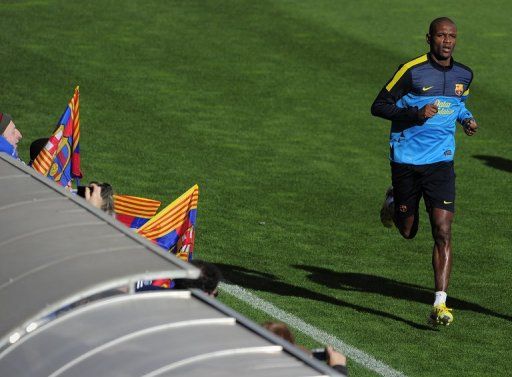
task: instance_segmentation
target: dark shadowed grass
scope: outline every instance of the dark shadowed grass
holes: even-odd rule
[[[407,242],[379,225],[378,210],[389,180],[387,153],[388,124],[369,115],[371,101],[399,64],[425,51],[424,35],[429,21],[443,11],[445,2],[406,4],[398,2],[273,1],[106,2],[21,1],[0,4],[3,22],[0,74],[3,78],[2,111],[11,112],[25,136],[20,151],[27,158],[29,141],[49,134],[77,84],[81,87],[82,159],[86,179],[108,180],[119,193],[151,197],[169,203],[196,182],[200,187],[196,255],[221,264],[225,271],[253,271],[230,277],[238,284],[409,375],[500,375],[512,359],[505,353],[511,333],[511,286],[508,269],[512,262],[509,195],[512,176],[501,161],[511,161],[511,130],[504,114],[510,99],[508,80],[510,54],[506,42],[511,35],[508,5],[470,2],[450,14],[459,24],[460,39],[456,57],[476,70],[469,105],[482,125],[479,134],[471,139],[459,133],[456,165],[458,190],[454,235],[455,261],[449,301],[455,308],[456,323],[450,328],[432,332],[424,328],[433,282],[430,265],[431,241],[424,211],[417,239]],[[242,312],[259,321],[261,314],[239,303]],[[481,16],[492,20],[493,27],[482,30]],[[366,375],[364,369],[354,367],[354,376]],[[442,370],[432,363],[442,355]],[[356,286],[343,284],[348,275]]]

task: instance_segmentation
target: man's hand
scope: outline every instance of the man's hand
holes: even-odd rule
[[[468,136],[472,136],[477,132],[478,126],[476,122],[473,118],[468,118],[464,120],[463,119],[462,123],[464,131]]]
[[[339,352],[335,351],[333,347],[331,346],[327,346],[326,348],[327,360],[327,364],[332,367],[332,366],[337,365],[341,365],[345,366],[346,364],[346,357],[342,354]]]
[[[438,111],[438,106],[435,104],[428,104],[421,108],[418,112],[418,116],[421,121],[424,121],[434,116]]]
[[[102,191],[101,187],[93,183],[92,183],[87,187],[85,189],[85,199],[91,204],[95,207],[101,209],[101,208],[103,201],[101,195],[101,191]]]

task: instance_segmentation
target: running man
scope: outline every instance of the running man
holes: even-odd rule
[[[451,225],[453,220],[455,205],[455,180],[454,165],[456,120],[461,123],[467,136],[473,136],[478,127],[471,113],[465,105],[473,75],[470,68],[453,60],[452,54],[456,44],[457,30],[455,23],[445,16],[432,21],[426,39],[431,51],[400,66],[391,79],[380,92],[371,107],[371,114],[391,121],[390,154],[392,182],[381,210],[381,222],[389,229],[394,223],[404,238],[411,239],[418,233],[419,201],[423,196],[430,221],[434,241],[432,261],[435,279],[435,299],[429,321],[435,325],[449,325],[453,320],[452,310],[446,307],[447,292],[452,265]]]

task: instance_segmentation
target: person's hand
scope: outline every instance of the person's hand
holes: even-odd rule
[[[341,353],[336,351],[332,346],[328,346],[326,347],[327,359],[327,364],[332,367],[332,366],[339,365],[345,366],[346,364],[346,357],[342,354]]]
[[[101,209],[102,203],[103,201],[101,195],[101,187],[93,183],[90,184],[90,185],[85,188],[85,199],[91,204],[95,207]]]
[[[432,117],[438,112],[438,107],[436,104],[432,103],[433,104],[428,104],[426,105],[418,111],[418,115],[419,119],[423,121]]]
[[[478,126],[476,122],[473,118],[470,118],[463,120],[462,123],[464,131],[468,136],[472,136],[477,132]]]

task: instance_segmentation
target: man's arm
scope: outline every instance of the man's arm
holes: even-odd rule
[[[467,108],[465,104],[469,95],[469,89],[467,89],[463,94],[461,98],[461,100],[459,110],[457,117],[457,121],[462,124],[463,124],[464,120],[468,119],[469,118],[473,118],[473,116],[471,112]]]
[[[473,136],[476,132],[478,128],[478,125],[475,120],[472,114],[466,106],[465,103],[469,94],[469,88],[463,95],[460,103],[459,112],[457,116],[457,120],[463,127],[465,133],[469,136]]]
[[[397,106],[393,96],[384,88],[383,88],[372,105],[371,110],[372,115],[384,118],[388,120],[395,121],[409,122],[414,123],[418,122],[422,123],[426,120],[434,116],[438,111],[438,106],[434,104],[428,104],[419,110],[416,106],[407,108],[401,108]]]
[[[392,78],[380,92],[374,101],[371,107],[371,111],[372,115],[393,121],[416,123],[417,122],[423,122],[436,114],[438,109],[435,104],[428,104],[419,110],[415,105],[414,107],[402,108],[397,105],[397,101],[412,90],[412,77],[410,69],[406,66],[400,66]]]
[[[393,96],[384,88],[383,88],[374,101],[371,107],[371,114],[374,116],[380,117],[388,120],[395,121],[416,122],[420,120],[419,115],[418,107],[401,108],[396,105],[397,98]]]
[[[417,107],[401,108],[396,105],[397,101],[406,94],[412,90],[412,78],[410,70],[402,66],[400,66],[393,77],[379,93],[371,107],[371,114],[392,121],[397,121],[416,122],[420,120]]]

